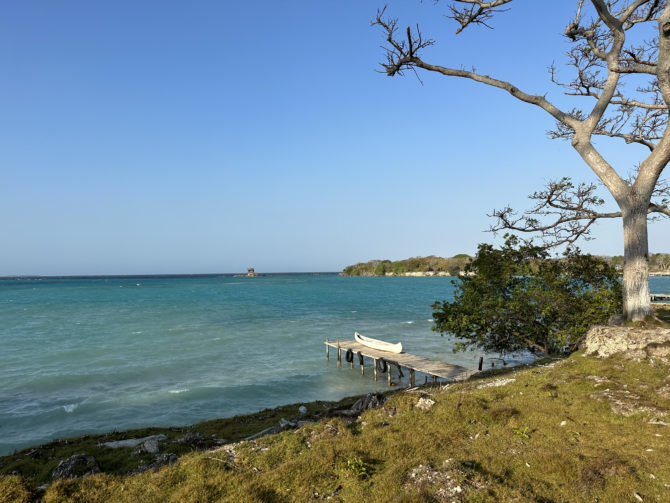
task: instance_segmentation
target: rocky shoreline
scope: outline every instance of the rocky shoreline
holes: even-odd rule
[[[295,404],[264,410],[257,413],[209,421],[186,427],[156,428],[141,429],[56,440],[46,444],[30,447],[6,456],[0,456],[0,475],[19,476],[29,481],[37,492],[45,491],[53,482],[64,479],[77,479],[100,473],[119,475],[135,475],[176,463],[183,454],[230,448],[242,441],[254,441],[261,437],[295,429],[328,417],[350,417],[358,415],[363,411],[383,404],[387,394],[372,393],[364,396],[349,397],[336,402],[321,401]]]

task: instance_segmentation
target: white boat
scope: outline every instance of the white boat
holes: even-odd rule
[[[382,351],[386,351],[394,353],[402,353],[402,343],[395,343],[395,344],[363,336],[359,333],[355,331],[354,337],[355,341],[368,347]]]

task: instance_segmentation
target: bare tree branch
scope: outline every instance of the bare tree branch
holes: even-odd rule
[[[597,209],[604,204],[604,200],[597,195],[597,185],[581,183],[575,186],[567,176],[557,181],[549,181],[544,190],[533,193],[529,198],[536,203],[532,208],[519,215],[510,207],[505,207],[499,210],[494,209],[488,216],[496,219],[496,223],[488,229],[494,233],[503,230],[509,230],[533,234],[537,234],[543,246],[548,248],[565,245],[571,245],[581,238],[590,241],[591,226],[599,219],[622,218],[622,212],[602,212]],[[652,218],[670,216],[670,186],[664,181],[659,181],[654,192],[654,198],[658,200],[649,204],[647,212]],[[635,175],[631,175],[627,182],[632,183]],[[535,235],[526,242],[533,242]]]
[[[562,88],[565,95],[581,100],[589,106],[575,107],[568,112],[558,108],[543,95],[530,94],[508,81],[495,78],[482,73],[435,64],[424,58],[423,51],[435,42],[425,39],[417,26],[415,30],[407,29],[406,36],[400,37],[395,19],[384,19],[384,10],[379,11],[373,24],[381,27],[386,37],[384,72],[390,76],[401,75],[405,69],[431,71],[445,76],[464,78],[503,90],[519,100],[542,108],[556,120],[555,129],[549,132],[550,137],[566,139],[612,195],[621,211],[608,213],[597,210],[602,200],[594,197],[595,186],[581,184],[576,187],[566,179],[550,183],[546,189],[530,196],[536,201],[535,207],[518,217],[509,206],[491,214],[498,220],[491,230],[508,229],[540,234],[547,245],[571,244],[580,237],[588,239],[592,225],[600,218],[622,218],[624,233],[624,317],[636,321],[652,315],[648,283],[641,279],[648,276],[648,243],[647,220],[656,216],[669,217],[668,197],[658,198],[659,178],[670,160],[670,133],[668,129],[668,106],[670,102],[670,2],[666,0],[575,0],[578,8],[563,33],[571,45],[566,57],[570,78],[560,78],[554,65],[550,66],[551,81]],[[634,180],[625,181],[592,142],[595,137],[610,138],[644,146],[648,151]],[[450,17],[459,24],[458,33],[473,23],[487,26],[495,11],[513,0],[449,0]],[[528,9],[540,9],[529,4]],[[633,80],[635,87],[627,86]]]
[[[490,1],[478,0],[455,0],[455,3],[464,4],[469,4],[463,7],[457,7],[453,4],[449,6],[450,13],[444,16],[454,20],[460,25],[455,34],[458,34],[471,24],[479,24],[489,28],[487,21],[491,19],[496,12],[502,12],[509,9],[498,9],[503,5],[510,3],[513,0],[494,0]]]

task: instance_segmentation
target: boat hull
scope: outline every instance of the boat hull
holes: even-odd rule
[[[355,332],[354,337],[355,341],[373,349],[394,353],[402,353],[402,343],[395,343],[395,344],[363,336],[357,332]]]

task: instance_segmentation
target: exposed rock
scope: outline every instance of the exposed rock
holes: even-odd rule
[[[105,442],[99,445],[112,448],[129,447],[135,447],[148,441],[153,440],[162,441],[167,439],[167,436],[163,434],[155,435],[140,438],[128,439],[119,441]]]
[[[607,326],[622,326],[625,320],[624,316],[621,314],[617,314],[610,316],[607,322]]]
[[[62,461],[61,461],[53,471],[51,475],[53,480],[71,478],[79,478],[102,472],[94,457],[83,454],[76,454]]]
[[[382,393],[370,393],[355,402],[350,409],[341,410],[335,411],[335,414],[343,416],[353,417],[359,415],[364,411],[373,408],[377,408],[383,405],[387,399]]]
[[[660,388],[656,391],[657,395],[658,395],[663,398],[668,399],[670,400],[670,384],[664,386]]]
[[[383,394],[379,393],[370,393],[355,402],[351,408],[352,412],[360,413],[364,411],[372,408],[376,408],[382,406],[386,400]]]
[[[157,455],[154,459],[153,465],[157,467],[168,465],[172,465],[178,461],[178,456],[173,453],[162,453]]]
[[[156,456],[151,464],[147,464],[143,461],[141,461],[137,468],[129,472],[129,475],[136,475],[143,472],[154,469],[157,469],[163,466],[175,464],[178,460],[178,455],[171,453],[161,453]]]
[[[655,328],[619,327],[593,326],[587,334],[583,346],[585,354],[603,358],[618,354],[627,359],[638,361],[649,358],[656,358],[670,364],[670,329]]]
[[[199,433],[195,431],[189,431],[183,436],[176,440],[177,443],[190,445],[193,447],[200,447],[204,440],[203,436]]]
[[[462,499],[464,491],[464,487],[453,479],[447,468],[448,464],[445,460],[445,469],[441,470],[435,469],[429,466],[420,465],[409,472],[405,486],[406,489],[421,489],[426,486],[439,487],[434,495],[435,500],[441,502],[449,502]]]
[[[476,389],[481,389],[489,387],[499,387],[516,381],[516,379],[514,378],[506,378],[501,379],[497,379],[477,386]]]
[[[426,411],[432,408],[432,407],[436,402],[433,400],[429,398],[420,398],[416,405],[415,406],[416,408],[422,410],[426,410]]]
[[[597,387],[604,383],[607,383],[612,382],[609,379],[601,376],[590,375],[585,378],[586,379],[592,381],[595,383],[595,387]]]
[[[282,417],[279,422],[274,426],[265,429],[260,432],[245,438],[245,440],[252,440],[264,436],[279,433],[288,430],[297,428],[303,424],[305,424],[301,422],[288,420]]]
[[[150,438],[141,444],[133,451],[133,455],[138,455],[146,453],[157,454],[160,450],[159,443],[159,439],[155,438]]]
[[[613,412],[620,415],[629,416],[640,413],[646,413],[664,416],[668,412],[651,404],[644,402],[642,398],[637,395],[626,390],[611,390],[607,389],[600,392],[591,394],[590,397],[600,400],[605,400],[609,401]]]

